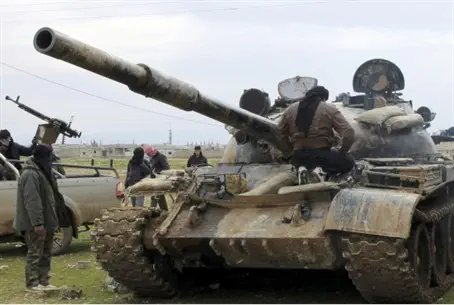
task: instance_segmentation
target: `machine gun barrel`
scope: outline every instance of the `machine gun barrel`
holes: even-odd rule
[[[6,96],[5,99],[11,101],[17,105],[21,109],[31,114],[40,119],[45,121],[50,124],[54,125],[58,132],[64,135],[72,138],[73,137],[80,137],[82,133],[70,128],[70,125],[63,121],[55,118],[51,118],[32,108],[20,102],[19,103],[20,96],[18,96],[15,100],[8,96]]]
[[[51,119],[51,118],[28,106],[19,102],[20,96],[17,97],[16,100],[15,100],[8,96],[6,96],[5,99],[11,101],[16,104],[17,104],[19,108],[41,119],[45,121],[50,121]]]
[[[233,127],[240,129],[249,134],[273,144],[282,151],[289,151],[284,143],[280,142],[276,132],[277,124],[266,118],[252,113],[243,109],[232,107],[218,100],[203,94],[193,86],[180,80],[167,76],[160,72],[143,64],[134,64],[100,50],[50,28],[45,27],[38,30],[34,37],[34,48],[41,53],[67,62],[79,67],[128,86],[130,90],[137,93],[186,111],[193,111]]]

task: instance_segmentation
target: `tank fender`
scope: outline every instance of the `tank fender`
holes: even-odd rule
[[[333,199],[330,206],[326,219],[324,231],[338,231],[390,237],[395,238],[409,238],[413,215],[422,196],[418,194],[390,190],[362,188],[351,188],[339,191]]]

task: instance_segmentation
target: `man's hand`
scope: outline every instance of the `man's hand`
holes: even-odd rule
[[[37,225],[39,226],[35,226],[34,229],[35,233],[42,234],[46,233],[46,231],[43,225]]]

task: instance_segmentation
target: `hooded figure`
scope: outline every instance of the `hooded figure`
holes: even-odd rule
[[[27,246],[26,274],[26,288],[34,290],[38,290],[45,286],[50,287],[49,281],[50,277],[51,255],[54,233],[59,227],[69,227],[73,224],[65,205],[63,196],[59,192],[57,183],[52,173],[51,165],[52,147],[46,144],[41,144],[36,146],[33,152],[33,156],[25,162],[23,171],[18,181],[17,195],[16,214],[14,218],[13,228],[24,235]],[[73,234],[77,227],[73,226]]]
[[[0,130],[0,153],[6,158],[10,160],[19,160],[21,156],[32,156],[33,150],[36,145],[35,140],[30,147],[23,146],[15,142],[14,141],[9,131],[5,129]],[[22,165],[19,163],[14,163],[14,165],[20,172],[22,169]],[[0,161],[1,165],[4,165],[3,161]]]
[[[125,186],[126,188],[135,184],[140,181],[144,178],[150,175],[151,172],[149,167],[145,164],[144,159],[144,151],[142,147],[137,147],[133,152],[133,156],[128,163],[127,172],[127,176],[125,182]],[[138,206],[143,206],[144,202],[144,196],[139,196],[135,197],[132,197],[131,200],[133,207]]]
[[[322,86],[316,86],[308,91],[303,99],[299,102],[298,107],[298,111],[295,123],[298,127],[298,131],[304,133],[307,139],[307,134],[312,123],[316,110],[319,106],[320,102],[328,100],[329,96],[329,91]]]
[[[349,150],[354,142],[354,131],[352,127],[334,104],[325,103],[329,96],[329,91],[322,86],[316,86],[307,92],[303,99],[290,105],[284,112],[278,126],[278,134],[281,141],[291,147],[293,151],[292,163],[296,166],[302,165],[310,169],[317,167],[321,167],[326,172],[331,175],[347,172],[351,170],[354,164],[352,159],[347,154]],[[333,129],[339,134],[342,139],[342,146],[339,151],[335,151],[331,150],[335,140]]]
[[[141,147],[137,147],[133,152],[133,156],[128,163],[127,171],[127,175],[125,183],[125,187],[131,186],[135,184],[150,174],[150,169],[145,165],[144,160],[144,151]]]

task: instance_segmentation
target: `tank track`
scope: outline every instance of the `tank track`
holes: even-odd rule
[[[448,265],[452,264],[451,253],[448,249],[451,245],[452,231],[447,225],[454,220],[453,205],[452,199],[443,205],[433,205],[430,209],[418,210],[413,220],[412,235],[415,228],[419,226],[430,228],[440,223],[446,234],[442,237],[444,241],[444,251],[448,254],[443,277],[437,279],[435,285],[432,275],[431,284],[424,287],[411,264],[412,247],[411,249],[412,234],[408,240],[403,239],[357,234],[349,234],[342,237],[343,258],[347,261],[345,268],[348,272],[350,278],[357,289],[368,302],[375,303],[434,303],[444,295],[454,284],[454,270]],[[428,268],[433,268],[434,256],[434,238],[430,237],[431,264]]]
[[[154,221],[157,227],[166,215],[157,216],[151,209],[135,208],[113,208],[104,212],[101,218],[96,219],[94,228],[91,234],[93,245],[92,250],[96,252],[96,258],[101,264],[103,269],[107,271],[112,278],[133,291],[140,296],[151,296],[165,298],[172,297],[177,294],[177,289],[159,268],[153,264],[143,245],[143,234],[146,222]],[[161,261],[159,265],[163,265]]]

